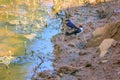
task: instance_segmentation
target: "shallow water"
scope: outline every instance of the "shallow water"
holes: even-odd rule
[[[9,69],[6,69],[4,64],[0,64],[0,80],[30,80],[34,73],[45,70],[49,70],[53,69],[52,64],[54,57],[53,52],[52,54],[54,47],[53,49],[54,44],[51,42],[51,38],[55,35],[59,33],[61,30],[61,19],[57,18],[56,20],[55,16],[50,15],[50,13],[48,17],[47,11],[49,11],[51,14],[51,5],[46,5],[48,6],[42,5],[36,6],[27,4],[27,6],[24,0],[19,1],[15,0],[3,0],[5,1],[0,1],[0,7],[1,11],[0,13],[2,14],[0,17],[0,30],[2,31],[0,35],[0,46],[2,46],[0,50],[0,55],[1,56],[5,55],[6,56],[11,56],[15,58],[15,59],[11,61],[11,64],[9,64]],[[39,67],[38,66],[41,62],[41,58],[43,61],[43,62]],[[33,34],[36,36],[31,36],[31,34]],[[1,55],[3,52],[5,54]],[[36,67],[38,67],[37,69],[35,70]],[[31,3],[29,4],[33,4],[35,3]],[[15,4],[14,6],[11,4]],[[11,54],[9,53],[11,50]],[[35,1],[33,0],[30,2]],[[28,7],[29,5],[29,9]]]
[[[49,21],[49,18],[47,23],[50,25],[46,28],[44,28],[43,32],[39,35],[40,39],[35,39],[30,46],[29,45],[28,51],[34,51],[33,56],[35,56],[35,58],[32,64],[30,64],[30,69],[29,71],[31,71],[31,69],[35,68],[35,66],[36,66],[42,61],[38,58],[37,57],[37,56],[41,56],[44,61],[40,67],[37,71],[50,70],[54,69],[53,68],[52,66],[52,62],[54,58],[53,52],[52,54],[54,48],[53,47],[54,44],[51,42],[51,38],[55,35],[59,33],[60,31],[61,20],[59,19],[55,19],[54,17],[51,21],[51,18]],[[54,23],[58,22],[57,23],[57,24]],[[28,72],[30,73],[32,72]],[[28,78],[29,80],[29,77]]]

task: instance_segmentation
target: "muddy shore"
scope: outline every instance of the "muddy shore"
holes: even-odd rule
[[[54,48],[55,59],[53,65],[56,68],[53,70],[49,70],[41,72],[37,74],[34,80],[120,80],[120,33],[120,7],[119,5],[120,1],[118,0],[114,1],[104,3],[97,5],[91,5],[75,7],[71,8],[70,15],[72,16],[68,19],[71,19],[77,26],[82,24],[84,31],[85,32],[75,35],[66,36],[65,33],[67,30],[66,26],[65,25],[61,26],[63,27],[63,32],[53,37],[52,41],[54,44]],[[108,42],[107,43],[107,44],[104,43]]]

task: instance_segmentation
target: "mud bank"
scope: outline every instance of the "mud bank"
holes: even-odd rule
[[[67,36],[64,34],[67,30],[68,29],[64,29],[67,26],[63,25],[63,31],[63,32],[53,37],[52,41],[54,44],[54,48],[55,59],[53,65],[56,68],[53,70],[49,70],[41,72],[37,74],[34,80],[120,80],[120,37],[119,39],[120,31],[120,14],[119,10],[120,8],[119,4],[120,2],[119,0],[115,0],[117,1],[108,2],[101,4],[92,6],[92,5],[85,6],[72,8],[70,9],[72,13],[70,13],[71,17],[70,18],[77,26],[80,25],[82,25],[84,29],[84,32],[80,34],[75,35]],[[109,44],[104,44],[105,40]],[[105,53],[103,50],[106,50]],[[103,54],[101,52],[103,51]],[[100,56],[101,54],[103,55],[101,56]]]

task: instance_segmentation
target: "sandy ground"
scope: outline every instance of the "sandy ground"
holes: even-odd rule
[[[91,6],[91,5],[76,7],[71,8],[70,15],[71,15],[70,18],[75,24],[76,25],[82,25],[84,29],[84,32],[76,35],[67,36],[64,34],[67,30],[66,26],[64,24],[62,33],[59,34],[55,36],[54,37],[52,40],[55,45],[54,44],[55,49],[54,50],[55,58],[53,66],[56,68],[52,71],[44,71],[37,74],[34,80],[120,80],[120,33],[120,5],[119,7],[120,0],[116,0],[114,1],[105,3],[97,5]],[[99,55],[103,54],[102,55],[102,56]]]

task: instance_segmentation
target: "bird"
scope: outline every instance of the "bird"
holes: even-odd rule
[[[73,34],[76,35],[78,34],[76,33],[82,33],[83,32],[83,28],[80,24],[79,28],[78,28],[72,32],[68,33],[70,32],[67,32],[64,34],[68,36]]]
[[[70,27],[72,29],[79,29],[70,21],[72,20],[67,19],[66,21],[65,19],[66,26]]]

